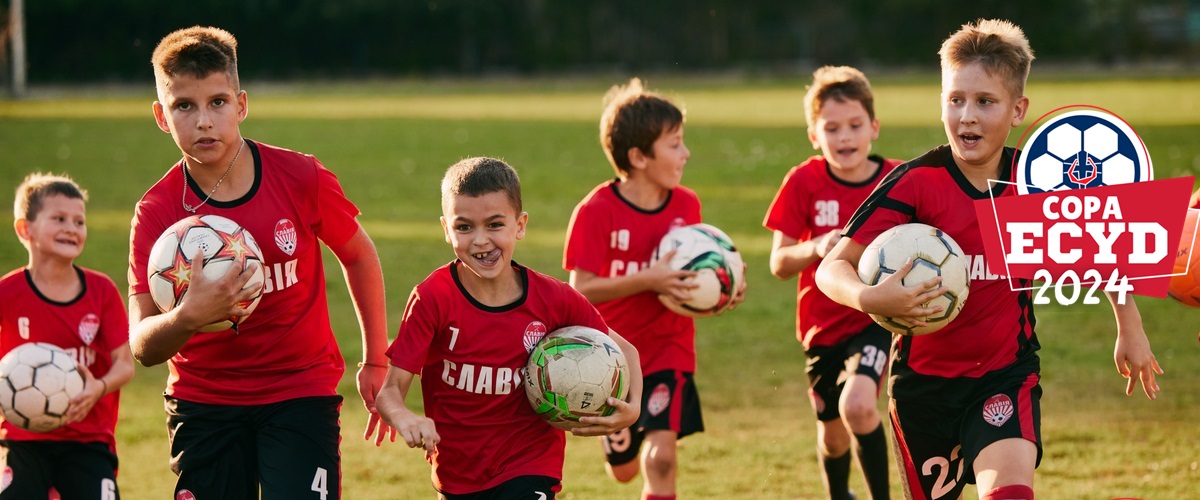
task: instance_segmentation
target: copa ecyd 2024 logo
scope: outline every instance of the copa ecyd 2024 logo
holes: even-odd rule
[[[1127,293],[1159,297],[1166,297],[1182,235],[1194,178],[1188,177],[1154,180],[1152,160],[1144,143],[1129,124],[1111,112],[1095,106],[1077,105],[1055,109],[1033,122],[1020,141],[1021,154],[1013,159],[1014,181],[993,181],[1014,184],[1018,195],[980,200],[975,203],[990,268],[1003,268],[1012,288],[1034,290],[1034,304],[1051,303],[1051,295],[1060,305],[1100,303],[1099,291],[1114,292],[1123,304]],[[1042,281],[1037,287],[1027,280]]]

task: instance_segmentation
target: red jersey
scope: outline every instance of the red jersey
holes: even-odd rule
[[[778,231],[800,242],[811,240],[828,232],[841,229],[884,176],[891,172],[901,161],[874,156],[868,158],[881,166],[870,178],[856,183],[843,181],[834,175],[827,161],[822,156],[813,156],[788,172],[763,221],[763,226],[773,231]],[[873,323],[869,316],[862,312],[835,302],[817,288],[815,280],[817,262],[799,273],[797,290],[796,336],[806,349],[816,346],[830,346],[843,342]]]
[[[527,400],[523,378],[528,356],[537,342],[547,333],[566,326],[583,325],[606,333],[610,330],[594,307],[580,294],[565,283],[512,263],[522,278],[523,294],[515,303],[493,308],[477,302],[463,287],[458,277],[458,260],[439,268],[414,288],[408,300],[399,333],[387,351],[392,365],[420,376],[425,416],[434,420],[441,439],[432,458],[434,487],[445,493],[466,494],[489,489],[518,476],[537,475],[562,479],[566,436],[535,413]]]
[[[262,301],[238,330],[195,334],[169,362],[168,395],[191,402],[232,405],[261,405],[302,397],[334,395],[345,367],[329,322],[320,241],[332,247],[346,243],[358,230],[358,210],[345,196],[334,174],[312,156],[249,141],[246,147],[254,156],[255,176],[253,187],[240,199],[226,202],[211,200],[199,207],[197,214],[217,214],[237,222],[254,236],[262,251],[265,277]],[[180,198],[185,193],[191,206],[199,205],[206,195],[188,176],[186,190],[180,163],[175,165],[138,203],[132,223],[128,282],[130,295],[148,293],[147,266],[149,251],[163,231],[180,219],[193,215],[182,208]]]
[[[859,244],[868,245],[881,233],[899,224],[917,222],[936,227],[953,238],[963,249],[970,268],[970,295],[958,316],[942,330],[922,336],[899,336],[892,364],[891,392],[896,399],[927,398],[943,401],[956,396],[963,383],[953,379],[974,379],[1021,362],[1037,363],[1038,340],[1034,332],[1035,319],[1029,290],[1013,291],[1007,279],[986,267],[984,247],[974,206],[974,200],[1017,195],[1013,184],[996,184],[990,193],[977,190],[956,165],[949,146],[941,146],[895,169],[856,212],[844,233]],[[1000,160],[1002,180],[1011,180],[1014,149],[1006,147]],[[1029,288],[1032,282],[1022,279],[1013,281],[1017,288]]]
[[[563,268],[568,271],[579,269],[607,278],[633,274],[650,265],[651,258],[661,239],[671,228],[701,223],[701,204],[696,194],[686,187],[678,186],[668,194],[667,200],[661,207],[649,211],[639,208],[623,198],[617,189],[618,180],[604,182],[587,195],[575,208],[568,229],[564,253]],[[647,375],[664,370],[695,371],[695,329],[693,319],[667,310],[652,290],[595,304],[609,325],[639,350],[643,374]]]
[[[97,379],[107,374],[112,366],[112,351],[128,343],[128,320],[122,296],[111,278],[97,271],[75,267],[82,285],[80,295],[68,302],[56,302],[46,297],[36,288],[28,271],[23,267],[0,278],[0,357],[22,344],[33,342],[46,342],[63,348],[80,364],[85,365]],[[18,441],[52,441],[103,442],[115,453],[114,432],[118,417],[119,391],[114,391],[99,399],[91,411],[83,420],[46,433],[35,433],[23,430],[7,422],[0,425],[0,438]]]

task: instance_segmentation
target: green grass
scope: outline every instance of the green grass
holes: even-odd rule
[[[465,155],[503,156],[521,172],[530,224],[527,238],[517,246],[516,260],[564,279],[560,266],[563,235],[572,207],[596,184],[613,176],[596,142],[602,83],[516,85],[413,86],[376,82],[364,88],[250,88],[252,113],[242,129],[247,137],[317,155],[342,181],[347,193],[364,210],[361,220],[378,245],[389,289],[389,329],[394,336],[409,289],[452,255],[438,227],[438,181],[444,168]],[[775,280],[767,271],[770,236],[759,223],[787,168],[814,153],[803,137],[802,84],[729,85],[672,81],[660,88],[688,105],[687,142],[693,153],[684,179],[705,201],[705,219],[731,233],[749,264],[749,300],[733,314],[698,322],[699,384],[709,431],[681,442],[679,486],[683,498],[819,498],[813,417],[804,393],[803,355],[793,336],[795,282]],[[1200,347],[1195,339],[1200,313],[1161,299],[1140,299],[1146,328],[1165,371],[1159,401],[1126,396],[1112,361],[1114,327],[1108,306],[1040,307],[1038,329],[1043,346],[1045,458],[1036,478],[1041,498],[1194,498],[1200,496],[1194,416],[1200,401]],[[145,96],[61,96],[20,102],[0,102],[0,185],[14,187],[26,173],[37,170],[68,172],[90,190],[90,240],[80,264],[106,272],[124,287],[129,221],[135,201],[179,156],[174,144],[151,122],[148,91]],[[1058,106],[1079,103],[1099,104],[1121,114],[1141,133],[1154,156],[1158,178],[1193,174],[1200,169],[1200,109],[1194,81],[1136,81],[1032,82],[1030,120]],[[168,451],[161,397],[166,375],[162,366],[142,369],[124,390],[118,435],[121,464],[120,486],[126,499],[167,497],[174,480],[166,465]],[[342,449],[345,498],[430,498],[429,469],[421,453],[393,443],[377,449],[360,439],[366,419],[348,373],[340,389],[346,397]],[[877,107],[884,128],[874,151],[908,159],[944,141],[936,109],[937,86],[907,83],[877,86]],[[570,438],[563,499],[635,498],[641,484],[618,485],[605,478],[597,441]],[[332,318],[347,360],[359,359],[356,323],[335,260],[326,258]],[[24,250],[12,235],[0,245],[0,269],[13,269],[27,261]],[[851,484],[862,493],[861,476],[855,471]]]

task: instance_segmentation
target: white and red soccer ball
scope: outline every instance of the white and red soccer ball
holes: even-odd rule
[[[700,286],[690,291],[692,299],[681,303],[670,297],[660,294],[659,299],[667,308],[679,314],[694,317],[704,317],[723,312],[732,306],[734,297],[744,282],[743,261],[732,240],[726,233],[713,226],[701,223],[674,228],[663,237],[652,258],[655,263],[672,250],[677,251],[668,264],[672,269],[697,272],[692,280]]]
[[[261,299],[264,274],[260,248],[250,233],[232,220],[216,215],[194,215],[178,221],[164,232],[155,243],[149,255],[148,276],[151,298],[164,314],[183,302],[191,282],[191,260],[199,250],[203,253],[204,262],[203,269],[205,277],[216,280],[226,273],[231,266],[240,265],[246,271],[254,273],[244,288],[260,290],[252,299],[240,305],[252,312]],[[202,327],[200,331],[208,332],[228,330],[235,327],[247,317],[231,317]]]

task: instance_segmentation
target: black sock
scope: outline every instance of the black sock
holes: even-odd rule
[[[829,495],[832,500],[846,500],[854,497],[849,496],[848,478],[850,470],[851,458],[849,450],[841,456],[836,458],[820,455],[822,470],[825,476],[825,480]]]
[[[872,498],[876,500],[889,498],[889,473],[886,437],[881,423],[875,430],[867,434],[855,434],[857,456]]]

